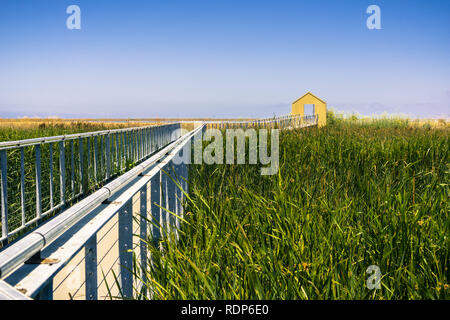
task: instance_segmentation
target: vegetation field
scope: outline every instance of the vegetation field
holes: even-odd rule
[[[407,123],[387,121],[364,123],[345,121],[335,121],[327,127],[284,131],[280,134],[280,168],[278,176],[261,176],[259,165],[191,165],[189,183],[190,188],[183,222],[178,242],[164,240],[162,253],[149,241],[153,259],[153,267],[147,270],[148,285],[155,290],[153,298],[160,299],[448,299],[450,295],[449,282],[450,224],[448,203],[450,170],[449,157],[449,128],[435,129],[408,126]],[[382,276],[380,290],[371,290],[366,286],[370,276],[366,271],[370,265],[378,266]]]
[[[35,119],[0,119],[0,142],[20,140],[33,138],[54,136],[68,134],[89,132],[130,127],[131,124],[127,123],[100,122],[74,121],[55,120]]]
[[[163,240],[164,251],[160,251],[149,241],[154,266],[147,271],[148,285],[154,289],[153,299],[448,299],[450,295],[448,262],[450,249],[449,188],[449,127],[441,122],[437,126],[400,120],[386,119],[366,121],[336,117],[331,114],[328,127],[282,131],[280,137],[280,172],[273,176],[261,176],[259,165],[190,165],[190,188],[179,242]],[[136,126],[137,122],[36,121],[0,121],[0,141],[5,141]],[[20,225],[20,173],[18,168],[20,159],[18,151],[9,151],[8,156],[8,179],[10,211],[10,229]],[[26,166],[27,210],[35,212],[35,167]],[[370,275],[365,272],[370,265],[379,266],[381,273],[381,290],[369,290],[366,282]],[[53,146],[55,204],[59,201],[59,181],[57,176],[58,150]],[[43,194],[48,194],[49,167],[42,168]],[[24,154],[26,162],[33,162],[35,149],[29,147]],[[50,198],[43,197],[43,211],[50,208]],[[68,179],[65,187],[69,196],[72,190]],[[76,180],[75,190],[81,181]],[[44,147],[43,155],[49,153]],[[70,163],[66,161],[68,173]]]

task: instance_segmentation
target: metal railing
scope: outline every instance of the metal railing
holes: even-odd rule
[[[163,233],[176,235],[183,215],[183,207],[184,195],[187,191],[188,172],[187,164],[177,160],[182,158],[188,144],[205,126],[201,126],[176,140],[137,166],[65,211],[35,230],[0,253],[0,277],[4,279],[7,291],[14,287],[26,297],[38,299],[99,299],[117,295],[123,298],[131,298],[135,292],[145,292],[148,288],[142,287],[143,282],[134,280],[131,270],[138,265],[144,270],[149,257],[143,239],[150,237],[157,241]],[[136,264],[132,250],[138,258]]]
[[[171,134],[173,130],[180,128],[180,123],[157,126],[150,126],[125,129],[109,130],[94,132],[16,141],[0,142],[0,164],[1,186],[0,190],[1,206],[1,223],[0,244],[4,244],[13,236],[29,226],[41,221],[46,217],[94,190],[113,177],[135,164],[141,161],[172,140]]]
[[[231,128],[241,127],[248,128],[284,128],[282,129],[299,128],[317,125],[318,121],[318,115],[310,115],[306,116],[296,115],[286,115],[277,117],[262,119],[250,120],[240,121],[242,120],[212,121],[207,121],[208,128],[226,129]]]

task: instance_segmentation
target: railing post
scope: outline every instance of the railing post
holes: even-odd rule
[[[117,131],[115,135],[116,141],[116,167],[115,172],[118,172],[119,166],[120,168],[119,163],[119,155],[120,151],[119,146],[119,134]]]
[[[120,160],[120,167],[121,171],[125,166],[126,160],[126,132],[122,132],[122,152]]]
[[[37,300],[53,300],[53,281],[51,278],[48,283],[44,286],[35,298]]]
[[[176,213],[178,217],[176,217],[176,225],[175,232],[177,241],[179,237],[178,232],[181,227],[181,223],[180,218],[184,217],[183,216],[183,200],[184,196],[182,191],[183,187],[183,180],[182,176],[183,172],[182,165],[183,167],[183,163],[179,164],[175,164],[175,172],[176,180],[179,185],[179,186],[175,185],[175,213]]]
[[[146,142],[145,147],[146,145],[145,150],[145,155],[148,156],[150,152],[150,128],[146,128],[145,131],[145,140]]]
[[[144,156],[144,140],[143,129],[139,129],[139,160],[141,160]]]
[[[65,155],[64,140],[63,140],[59,142],[59,155],[60,175],[60,188],[61,202],[64,206],[66,202],[65,193],[65,171],[66,173],[65,166]]]
[[[104,163],[104,136],[102,135],[99,136],[100,139],[99,143],[100,143],[99,162],[99,167],[100,177],[99,181],[100,183],[103,179],[103,173],[105,168]]]
[[[84,147],[82,138],[79,138],[79,150],[80,166],[79,171],[80,169],[80,183],[81,181],[80,192],[83,194],[85,194],[87,190],[86,178],[86,174],[84,170],[84,166],[83,147]]]
[[[106,140],[106,180],[108,180],[110,178],[111,174],[111,144],[110,139],[111,141],[111,136],[109,133],[105,136]]]
[[[98,298],[97,271],[98,266],[97,263],[97,238],[95,233],[88,241],[85,246],[85,292],[86,300],[97,300]]]
[[[41,189],[42,185],[41,180],[41,145],[37,144],[39,145],[36,145],[35,154],[35,158],[36,164],[35,162],[36,169],[35,167],[36,181],[36,215],[39,220],[41,218],[42,210],[42,194]]]
[[[179,224],[177,217],[172,214],[176,212],[176,185],[172,179],[175,179],[175,169],[171,160],[167,166],[166,165],[167,171],[167,175],[166,179],[167,183],[167,204],[166,208],[168,209],[167,214],[168,228],[168,232],[172,232],[175,228],[175,226]]]
[[[76,196],[75,195],[75,179],[74,174],[75,170],[74,163],[74,141],[72,140],[70,140],[71,154],[71,185],[72,197]]]
[[[163,223],[160,205],[161,205],[161,171],[158,171],[152,178],[150,182],[151,190],[151,202],[152,226],[152,239],[156,247],[161,237]]]
[[[150,139],[149,144],[149,149],[150,147],[149,151],[151,154],[154,150],[154,128],[150,127],[152,128],[149,128],[149,138],[150,136],[149,141]]]
[[[53,184],[53,146],[51,142],[49,145],[49,184],[50,202],[50,208],[52,208],[54,207],[53,194],[54,185]]]
[[[167,178],[167,173],[163,172],[161,172],[161,200],[160,204],[162,208],[161,217],[162,224],[161,225],[162,229],[161,231],[167,235],[167,238],[169,236],[170,226],[170,224],[169,215],[167,211],[168,207],[168,199],[167,194],[168,190],[167,186],[167,182],[168,176]],[[167,165],[166,165],[161,169],[167,172]]]
[[[91,162],[91,158],[90,143],[91,137],[88,137],[87,140],[87,164],[86,162],[87,179],[86,188],[87,186],[86,192],[89,188],[90,178],[91,174],[90,172]]]
[[[147,247],[146,243],[147,237],[147,210],[148,212],[147,205],[148,201],[147,192],[148,185],[147,184],[141,189],[140,198],[140,239],[141,237],[140,244],[140,265],[141,263],[140,270],[142,271],[141,276],[143,285],[142,292],[146,293],[147,290],[146,285],[147,278],[146,280],[147,260]]]
[[[94,139],[94,160],[93,158],[94,166],[94,183],[96,186],[98,179],[98,168],[97,164],[98,160],[98,136],[95,136]]]
[[[137,150],[136,146],[137,132],[135,129],[133,129],[132,134],[132,158],[133,162],[135,162],[137,158],[136,154]]]
[[[2,237],[8,237],[8,202],[7,179],[7,157],[6,150],[0,150],[0,155],[1,177],[1,211],[2,233]]]
[[[160,149],[161,147],[161,127],[158,127],[157,130],[157,149]]]
[[[131,154],[131,137],[132,131],[128,131],[127,133],[126,131],[126,157],[127,161],[133,160],[132,159]]]
[[[24,161],[24,147],[20,147],[21,153],[21,167],[20,171],[21,181],[21,205],[22,225],[25,225],[25,213],[26,209],[25,202],[25,180]],[[52,202],[52,189],[51,189],[51,193],[50,197]],[[52,188],[52,185],[51,184],[51,188]]]
[[[119,217],[119,249],[120,271],[120,281],[122,293],[124,298],[132,298],[133,292],[132,265],[132,238],[133,234],[132,227],[133,216],[132,207],[132,198],[118,211]]]

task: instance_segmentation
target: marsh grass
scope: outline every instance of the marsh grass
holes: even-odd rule
[[[280,168],[278,176],[260,176],[259,165],[190,165],[189,191],[179,241],[165,237],[156,245],[149,238],[148,247],[151,252],[152,267],[146,270],[148,287],[153,288],[153,299],[449,299],[448,271],[450,222],[448,209],[449,183],[449,130],[429,130],[387,123],[367,125],[361,125],[350,122],[340,122],[321,129],[313,128],[288,131],[283,131],[280,137]],[[382,275],[381,290],[368,290],[366,269],[371,265],[379,265]]]
[[[111,129],[122,128],[126,126],[122,124],[63,121],[56,122],[20,121],[7,122],[3,119],[0,123],[0,141],[11,141],[76,133],[90,132]],[[61,184],[59,174],[59,161],[60,157],[58,143],[47,143],[41,145],[41,164],[42,212],[46,212],[61,202]],[[22,225],[21,189],[21,174],[20,169],[21,153],[20,148],[7,150],[8,216],[8,231],[14,231]],[[66,175],[64,183],[65,187],[65,197],[68,201],[66,207],[78,201],[80,197],[75,195],[80,192],[82,183],[79,168],[80,159],[79,152],[79,141],[76,139],[65,143],[65,167]],[[36,217],[36,175],[35,146],[24,147],[24,166],[25,224]],[[98,188],[100,184],[95,182],[93,178],[93,145],[90,146],[90,162],[88,167],[88,153],[86,142],[84,142],[84,152],[85,174],[87,174],[86,169],[90,171],[90,176],[85,187],[86,192],[83,196],[87,195]],[[117,174],[130,169],[135,163],[127,159],[123,169],[119,168],[115,162],[112,163],[112,172]],[[37,224],[31,224],[30,226],[8,240],[13,241],[28,231],[37,226]],[[98,182],[106,176],[105,164],[98,171]],[[71,164],[71,142],[73,142],[74,154],[74,166],[73,171]],[[52,188],[53,200],[50,196],[50,170],[53,170]],[[46,217],[46,219],[60,212],[64,207]],[[74,179],[73,189],[71,182],[72,171]],[[107,160],[103,159],[103,164]]]

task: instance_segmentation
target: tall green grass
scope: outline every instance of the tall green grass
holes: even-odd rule
[[[190,190],[178,243],[164,238],[162,251],[149,240],[148,244],[152,257],[152,267],[147,268],[148,286],[153,288],[153,299],[449,299],[448,269],[450,224],[448,203],[449,191],[449,130],[428,130],[391,125],[358,125],[342,122],[319,129],[315,128],[283,131],[280,137],[280,168],[278,176],[260,176],[259,165],[191,165],[189,179]],[[381,290],[368,290],[366,269],[371,265],[378,265],[382,272]]]

